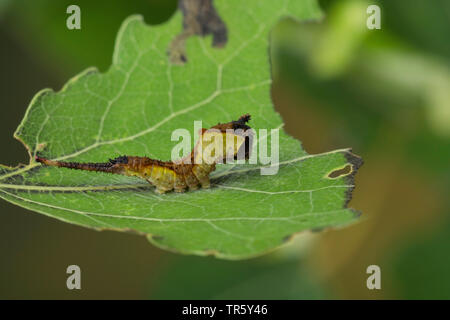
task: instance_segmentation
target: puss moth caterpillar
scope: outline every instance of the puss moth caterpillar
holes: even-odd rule
[[[187,157],[174,161],[161,161],[146,157],[128,156],[121,156],[104,163],[86,163],[55,161],[36,156],[35,160],[45,165],[81,170],[111,173],[143,178],[156,187],[156,192],[163,193],[173,190],[177,192],[183,192],[188,188],[192,190],[198,189],[199,185],[203,188],[210,188],[209,174],[215,170],[216,164],[226,162],[231,154],[234,159],[243,153],[247,160],[251,149],[251,140],[247,131],[251,128],[246,124],[252,117],[248,114],[244,114],[239,120],[213,126],[209,130],[201,129],[199,140],[193,150]],[[221,141],[223,148],[213,148],[216,141]],[[231,147],[227,141],[232,141]]]

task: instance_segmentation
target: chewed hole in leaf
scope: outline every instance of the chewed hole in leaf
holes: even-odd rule
[[[353,171],[353,165],[349,164],[348,164],[342,168],[336,169],[331,172],[327,175],[327,178],[332,179],[336,179],[341,177],[346,176],[352,173]]]
[[[188,38],[195,35],[205,36],[211,34],[213,38],[212,45],[218,48],[223,48],[228,40],[226,23],[221,18],[213,4],[212,0],[179,0],[179,8],[183,15],[183,31],[174,38],[170,44],[169,53],[170,62],[179,65],[186,63],[188,60],[185,47],[185,43]]]

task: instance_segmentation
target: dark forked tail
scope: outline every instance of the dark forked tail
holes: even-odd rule
[[[61,167],[79,170],[92,171],[111,173],[122,174],[124,168],[123,164],[127,164],[128,160],[128,157],[120,157],[113,159],[108,162],[104,163],[87,163],[69,162],[57,161],[51,160],[36,156],[35,160],[45,165],[50,166]]]

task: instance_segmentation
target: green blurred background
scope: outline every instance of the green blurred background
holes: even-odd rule
[[[285,120],[287,132],[301,140],[308,153],[316,153],[349,146],[366,161],[356,176],[356,188],[350,206],[363,212],[362,221],[348,228],[298,236],[290,246],[260,258],[234,262],[201,257],[177,255],[152,247],[144,237],[111,231],[97,232],[57,221],[1,201],[0,244],[0,299],[92,298],[137,299],[316,299],[325,298],[380,299],[450,298],[450,202],[448,198],[450,171],[450,3],[446,0],[319,0],[326,15],[324,21],[299,24],[287,19],[276,27],[272,36],[272,58],[275,81],[272,92],[275,106]],[[28,162],[26,151],[12,136],[34,94],[46,86],[58,91],[69,78],[90,66],[96,66],[103,72],[110,66],[116,32],[124,18],[134,13],[141,13],[148,24],[157,24],[169,19],[176,9],[176,1],[150,0],[129,1],[83,0],[0,0],[0,68],[1,72],[0,163],[10,165]],[[82,290],[69,291],[66,287],[66,267],[71,264],[80,265],[82,272]],[[66,9],[71,3],[81,6],[82,29],[71,31],[65,27]],[[381,6],[382,30],[367,30],[366,25],[366,8],[370,3]],[[382,290],[367,290],[366,267],[373,264],[381,266]]]

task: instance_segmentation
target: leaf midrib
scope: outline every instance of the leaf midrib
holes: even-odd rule
[[[323,156],[336,153],[347,153],[351,151],[348,147],[343,149],[338,149],[318,154],[307,155],[283,161],[278,163],[265,166],[257,166],[249,168],[238,170],[231,170],[234,166],[228,170],[221,173],[215,175],[211,175],[211,179],[217,179],[217,178],[233,174],[243,173],[255,170],[259,170],[263,168],[267,168],[273,166],[280,166],[292,163],[303,161],[311,158]],[[5,179],[28,171],[36,167],[41,165],[37,163],[33,163],[25,167],[13,172],[8,173],[0,177],[0,181]],[[1,184],[0,183],[0,187],[11,188],[10,186],[22,186],[24,185]],[[136,186],[139,184],[129,184],[127,186]],[[109,187],[107,186],[95,186],[100,188],[103,187]],[[142,184],[143,187],[148,184]]]

